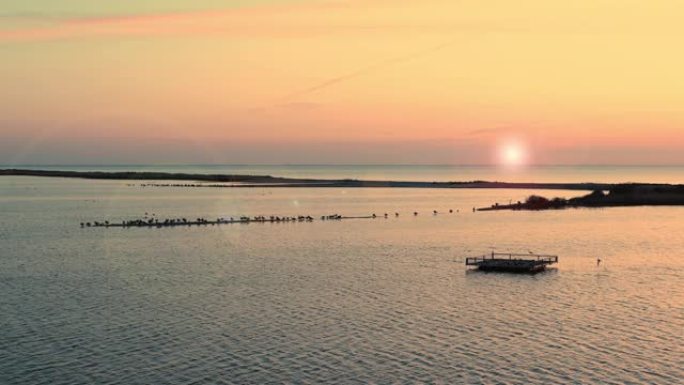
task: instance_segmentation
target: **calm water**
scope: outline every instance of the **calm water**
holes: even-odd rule
[[[621,384],[677,384],[684,376],[684,208],[652,207],[544,212],[471,213],[471,207],[524,198],[530,191],[513,190],[341,189],[190,189],[130,187],[126,182],[0,177],[0,384],[413,384],[428,383],[543,384],[590,383]],[[80,229],[79,221],[120,220],[153,212],[162,217],[197,216],[364,214],[399,211],[399,218],[280,224],[259,224],[157,229]],[[560,254],[561,262],[554,270],[533,276],[469,272],[462,263],[465,257],[496,250],[534,251]],[[640,171],[601,170],[615,180],[647,175]],[[651,169],[647,174],[676,179],[682,177],[681,169]],[[593,176],[574,170],[574,180],[593,180]],[[577,193],[559,191],[542,193],[569,197]]]

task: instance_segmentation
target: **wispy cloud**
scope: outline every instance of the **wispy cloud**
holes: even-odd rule
[[[209,34],[226,33],[238,36],[247,34],[251,35],[263,33],[270,34],[275,30],[288,30],[295,31],[302,28],[298,24],[299,18],[289,17],[294,13],[303,13],[302,17],[311,12],[328,11],[347,7],[343,2],[315,2],[305,4],[269,5],[201,11],[156,13],[103,16],[84,16],[35,12],[27,13],[0,14],[0,21],[16,27],[0,29],[0,42],[26,42],[98,37],[123,36],[153,36]],[[20,26],[27,21],[32,22],[25,26]]]
[[[214,12],[132,15],[128,16],[90,17],[47,15],[5,15],[6,20],[20,21],[29,20],[34,22],[41,21],[49,24],[36,27],[21,27],[12,29],[0,30],[0,41],[9,42],[42,41],[87,37],[139,35],[163,35],[171,32],[186,33],[210,20],[231,14],[224,11],[216,11]]]
[[[506,131],[506,129],[501,127],[498,127],[494,128],[484,128],[472,130],[466,133],[467,136],[485,136],[495,134],[497,134],[501,132]]]
[[[314,85],[292,93],[282,99],[289,100],[299,98],[349,80],[384,69],[391,66],[400,64],[414,60],[456,44],[456,41],[448,41],[443,43],[404,55],[394,57],[367,65],[345,74],[330,78]]]
[[[7,21],[32,20],[43,20],[50,19],[48,20],[61,19],[67,15],[62,15],[53,13],[33,12],[20,12],[16,13],[0,13],[0,21]]]
[[[411,34],[427,32],[445,34],[468,31],[479,33],[495,30],[519,30],[517,26],[483,23],[479,21],[470,21],[462,17],[451,19],[436,17],[433,13],[418,12],[415,16],[411,11],[414,7],[430,9],[429,3],[418,5],[407,0],[397,0],[390,2],[383,0],[364,0],[360,1],[307,1],[275,5],[267,5],[199,11],[94,16],[42,13],[0,14],[0,21],[11,27],[0,28],[0,42],[28,42],[70,39],[134,36],[173,36],[220,35],[232,37],[267,37],[272,38],[305,37],[338,33],[358,33],[366,37],[369,33],[386,32],[402,32]],[[397,61],[413,59],[401,57],[393,59]],[[388,63],[376,63],[381,67]]]

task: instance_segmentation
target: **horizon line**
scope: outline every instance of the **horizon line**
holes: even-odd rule
[[[184,166],[200,166],[209,167],[232,166],[245,167],[243,166],[274,167],[310,167],[314,166],[335,167],[494,167],[507,168],[506,166],[494,163],[471,164],[449,163],[422,164],[410,163],[103,163],[99,164],[89,163],[65,163],[61,164],[55,163],[19,163],[17,164],[0,164],[1,168],[24,167],[124,167],[149,166],[161,167]],[[595,163],[569,164],[565,163],[531,164],[515,168],[520,169],[540,167],[655,167],[684,167],[684,164],[623,164]]]

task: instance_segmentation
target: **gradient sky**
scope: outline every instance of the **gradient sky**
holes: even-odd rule
[[[539,0],[426,0],[292,1],[146,0],[3,0],[0,5],[0,163],[96,164],[101,163],[424,163],[482,164],[497,162],[501,148],[517,142],[532,164],[684,164],[684,52],[680,46],[684,31],[684,2],[672,0],[587,0],[565,1]]]

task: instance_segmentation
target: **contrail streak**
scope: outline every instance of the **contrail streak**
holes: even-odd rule
[[[450,41],[432,47],[405,55],[395,57],[380,61],[346,74],[332,78],[302,90],[289,94],[282,99],[289,100],[301,97],[321,90],[342,82],[391,66],[410,61],[426,55],[443,49],[456,43],[456,41]]]

